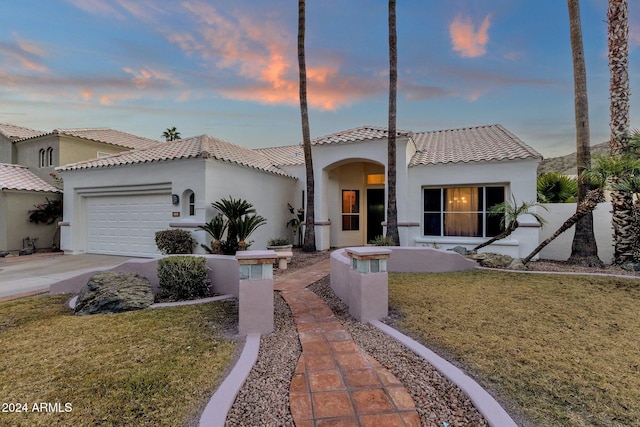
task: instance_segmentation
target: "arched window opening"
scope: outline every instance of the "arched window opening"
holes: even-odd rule
[[[46,166],[46,153],[44,149],[40,149],[39,152],[39,167],[41,167],[41,168]]]
[[[52,166],[54,165],[53,154],[53,148],[49,147],[47,150],[47,156],[46,154],[47,160],[46,158],[47,164],[47,166]]]
[[[189,196],[189,204],[188,208],[189,216],[195,216],[195,193],[191,192],[191,193]]]

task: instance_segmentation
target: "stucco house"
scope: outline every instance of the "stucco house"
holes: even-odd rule
[[[32,173],[26,167],[12,164],[0,163],[0,252],[17,251],[26,248],[27,239],[34,241],[37,247],[50,247],[56,232],[56,224],[47,225],[30,223],[28,211],[34,209],[34,205],[41,204],[48,198],[52,200],[59,197],[61,191]]]
[[[107,156],[127,150],[144,148],[156,145],[161,141],[154,140],[107,128],[65,129],[55,129],[49,133],[10,124],[0,124],[0,163],[7,165],[20,165],[23,177],[32,175],[47,184],[50,190],[55,183],[55,168],[61,165],[99,157]],[[12,216],[0,216],[0,230],[3,226],[8,230],[15,223],[14,219],[26,217],[27,211],[33,209],[35,204],[39,204],[45,201],[47,190],[27,190],[11,188],[5,191],[13,191],[11,197],[4,197],[2,202],[8,204],[4,212],[11,212]],[[50,226],[30,224],[33,228],[30,235],[23,232],[23,227],[10,231],[23,233],[21,240],[25,237],[33,236],[36,231],[40,234],[50,234]],[[1,251],[22,249],[15,244],[15,239],[11,239],[4,245],[0,245]],[[49,238],[40,240],[40,247],[50,248],[53,242]],[[40,183],[31,187],[45,188]],[[5,173],[10,170],[5,167]]]
[[[38,134],[12,141],[13,149],[13,159],[10,163],[20,164],[29,168],[34,174],[47,181],[52,182],[50,174],[55,172],[56,167],[84,160],[107,156],[127,150],[146,148],[157,144],[161,141],[154,140],[107,128],[89,128],[85,129],[55,129],[51,132]]]
[[[302,147],[298,145],[258,149],[250,149],[204,135],[92,160],[79,162],[58,168],[64,180],[65,202],[61,246],[67,253],[97,253],[142,256],[157,256],[153,237],[156,230],[171,228],[190,229],[199,243],[208,243],[206,233],[196,228],[216,215],[211,203],[228,196],[247,199],[268,222],[253,235],[253,248],[264,248],[269,238],[287,235],[286,223],[291,217],[286,204],[299,208],[304,206],[305,174]],[[472,247],[499,232],[499,218],[488,215],[488,208],[513,196],[519,201],[536,201],[536,170],[542,156],[499,124],[468,128],[426,132],[399,131],[397,135],[397,202],[401,245],[448,248],[458,245]],[[315,181],[316,243],[319,250],[335,247],[362,245],[384,232],[386,193],[387,129],[364,126],[316,138],[312,142]],[[532,219],[520,218],[520,227],[512,236],[492,246],[490,250],[525,257],[538,243],[539,228]]]

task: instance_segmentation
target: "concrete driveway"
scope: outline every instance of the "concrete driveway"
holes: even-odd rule
[[[129,257],[88,254],[72,255],[37,254],[18,258],[0,258],[0,301],[16,296],[47,292],[51,284],[68,277],[74,276],[84,271],[91,269],[118,265],[132,258]]]

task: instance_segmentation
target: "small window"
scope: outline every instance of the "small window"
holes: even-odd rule
[[[54,165],[53,152],[53,148],[49,147],[47,150],[46,155],[47,166],[52,166]]]
[[[342,190],[342,231],[355,231],[359,230],[359,190]]]
[[[189,216],[195,216],[195,193],[191,192],[191,193],[189,196],[189,207],[188,205]]]
[[[371,185],[378,184],[385,184],[385,174],[368,174],[367,177],[367,184]]]
[[[42,167],[40,168],[46,167],[46,153],[44,149],[40,149],[39,152],[39,167]]]

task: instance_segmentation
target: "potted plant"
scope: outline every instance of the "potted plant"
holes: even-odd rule
[[[293,246],[287,238],[273,238],[268,241],[267,249],[276,251],[277,252],[291,252]]]

